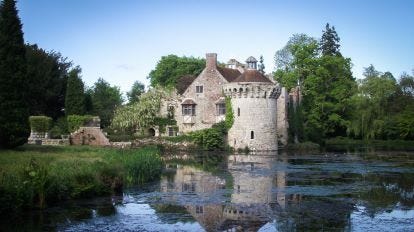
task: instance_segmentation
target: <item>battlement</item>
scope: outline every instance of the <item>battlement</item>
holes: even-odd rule
[[[256,83],[228,83],[223,86],[223,91],[225,95],[231,98],[266,98],[277,99],[281,93],[281,89],[278,84],[270,83],[264,83],[258,82]]]

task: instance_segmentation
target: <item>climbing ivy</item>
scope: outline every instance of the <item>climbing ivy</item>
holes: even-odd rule
[[[225,124],[228,131],[233,125],[234,121],[234,114],[231,102],[231,98],[230,97],[226,97],[225,100],[226,111],[225,118]]]

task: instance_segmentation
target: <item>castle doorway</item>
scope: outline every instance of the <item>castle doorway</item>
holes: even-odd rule
[[[149,128],[148,131],[148,135],[152,137],[156,136],[155,135],[155,129],[153,128]]]

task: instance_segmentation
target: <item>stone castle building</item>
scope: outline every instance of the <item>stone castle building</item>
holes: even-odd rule
[[[228,144],[235,149],[247,147],[252,150],[277,150],[279,145],[285,145],[287,141],[287,106],[289,99],[288,92],[272,79],[257,70],[257,60],[253,57],[248,57],[245,65],[232,58],[225,67],[217,66],[217,54],[209,52],[206,56],[206,67],[182,93],[178,93],[163,102],[160,112],[162,116],[172,115],[177,122],[177,126],[168,126],[164,136],[173,136],[211,127],[212,125],[225,119],[226,108],[225,103],[225,97],[230,97],[234,116],[234,123],[228,134]],[[158,135],[157,129],[152,129]]]

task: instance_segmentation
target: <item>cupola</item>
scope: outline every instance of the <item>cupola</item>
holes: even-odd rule
[[[247,66],[247,68],[250,69],[256,69],[257,67],[257,60],[252,56],[251,56],[246,60]]]

